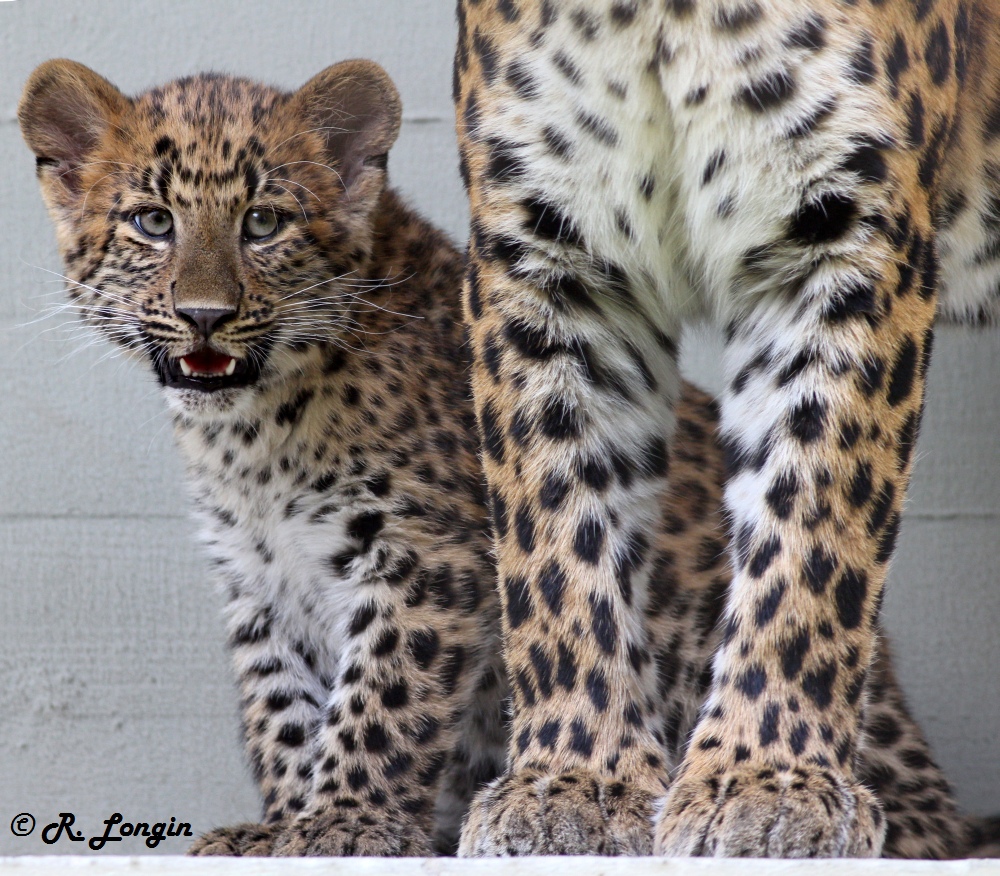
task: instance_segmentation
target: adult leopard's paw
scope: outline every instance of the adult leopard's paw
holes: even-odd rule
[[[584,771],[576,771],[553,775],[535,771],[523,771],[498,779],[482,790],[473,801],[461,837],[458,856],[471,857],[534,855],[649,855],[652,848],[652,827],[653,795],[619,781],[609,780]]]
[[[434,855],[433,843],[426,831],[407,822],[405,817],[381,811],[375,813],[352,809],[338,809],[303,816],[290,823],[276,838],[272,855],[285,857],[326,856],[401,857]]]
[[[275,841],[286,825],[282,823],[272,824],[245,823],[213,830],[198,838],[187,851],[188,856],[209,856],[264,857],[272,855]]]
[[[789,858],[814,857],[879,857],[887,827],[880,802],[870,790],[828,769],[813,767],[783,769],[744,766],[716,776],[683,776],[672,786],[657,820],[655,854],[674,856],[769,857]]]

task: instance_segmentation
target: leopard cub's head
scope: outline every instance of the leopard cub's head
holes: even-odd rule
[[[148,360],[173,403],[191,412],[232,408],[241,396],[295,368],[322,343],[335,343],[351,322],[358,283],[371,253],[371,216],[385,185],[386,155],[398,133],[401,113],[398,93],[385,72],[371,61],[349,61],[327,68],[292,94],[239,78],[210,74],[181,79],[131,98],[86,66],[56,59],[37,67],[26,85],[18,112],[23,135],[36,157],[41,189],[55,225],[71,298],[87,320],[128,351]]]

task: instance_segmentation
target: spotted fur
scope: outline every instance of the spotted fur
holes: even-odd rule
[[[581,753],[599,744],[586,713],[610,721],[618,708],[612,664],[588,665],[583,624],[571,637],[530,650],[530,667],[512,678],[520,704],[561,695],[571,706],[527,734],[504,721],[508,687],[499,658],[500,623],[460,316],[461,259],[451,244],[385,187],[385,155],[399,125],[396,93],[379,68],[358,62],[330,68],[293,95],[223,76],[187,78],[128,100],[97,74],[69,62],[49,62],[28,83],[19,115],[56,225],[72,296],[87,319],[154,372],[162,382],[207,550],[226,598],[230,647],[240,683],[247,751],[265,801],[262,823],[219,829],[196,842],[196,854],[276,854],[401,855],[453,850],[472,794],[502,772],[508,737],[517,751],[570,744]],[[716,404],[690,386],[683,388],[669,457],[673,477],[658,500],[654,529],[621,555],[617,578],[626,598],[633,573],[648,559],[650,570],[638,623],[647,633],[648,649],[628,651],[628,663],[654,680],[649,699],[628,712],[627,723],[638,731],[642,707],[655,712],[662,764],[680,761],[708,688],[730,573],[721,509],[722,460]],[[872,679],[859,770],[887,804],[887,853],[923,857],[958,855],[972,838],[884,662],[884,677]],[[648,802],[621,783],[568,773],[553,780],[540,773],[490,786],[491,799],[521,798],[542,809],[558,797],[577,801],[574,817],[553,828],[552,851],[589,831],[603,852],[621,850],[620,834],[606,834],[603,813],[632,831]],[[572,583],[556,565],[544,570],[537,589],[507,584],[506,617],[511,628],[572,609]],[[628,477],[628,460],[616,453],[581,458],[575,473],[597,491]],[[493,495],[496,532],[528,546],[542,537],[523,510]],[[205,346],[240,365],[203,378],[183,374],[179,358],[214,367]],[[565,354],[538,336],[512,328],[507,337],[541,360]],[[593,633],[613,652],[620,647],[611,615],[598,605]],[[547,480],[545,503],[566,508],[569,480]],[[755,607],[760,619],[777,616],[783,596],[777,593]],[[271,237],[253,237],[270,212],[282,218]],[[156,210],[170,213],[173,234],[149,237],[168,223]],[[324,136],[355,131],[355,142]],[[491,367],[515,380],[499,358]],[[666,447],[649,451],[652,465]]]
[[[509,771],[500,784],[480,796],[463,834],[462,853],[479,855],[538,850],[777,856],[877,855],[886,847],[886,814],[857,759],[882,586],[896,540],[919,422],[935,314],[986,324],[1000,316],[997,210],[1000,99],[996,3],[976,0],[459,0],[455,96],[462,165],[472,211],[465,298],[475,357],[473,384],[491,502],[514,522],[496,536],[508,672],[515,683]],[[727,386],[721,401],[721,436],[726,452],[725,514],[734,576],[721,593],[723,635],[686,755],[667,750],[648,625],[659,494],[678,475],[668,445],[677,423],[677,344],[685,321],[711,319],[725,326]],[[537,658],[572,646],[580,678],[602,677],[602,703],[546,684]],[[543,788],[567,772],[600,788],[618,787],[629,805],[615,809],[571,795],[499,794],[496,788]],[[653,836],[643,828],[655,800],[664,796]],[[563,582],[557,606],[545,599],[552,578]],[[562,830],[585,812],[591,830]]]

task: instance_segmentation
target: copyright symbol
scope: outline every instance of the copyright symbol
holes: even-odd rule
[[[35,819],[31,814],[26,812],[17,815],[13,818],[10,827],[13,834],[19,837],[25,837],[30,835],[33,831],[35,827]]]

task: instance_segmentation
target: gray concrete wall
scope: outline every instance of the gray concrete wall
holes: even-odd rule
[[[293,88],[336,59],[368,55],[382,63],[398,83],[405,105],[403,131],[390,163],[394,183],[461,241],[466,210],[457,174],[450,97],[450,66],[454,33],[452,0],[224,0],[16,0],[0,3],[0,854],[77,851],[80,845],[43,846],[38,837],[15,839],[7,826],[15,813],[32,812],[41,826],[70,810],[87,833],[117,810],[129,821],[184,819],[199,829],[254,817],[259,806],[240,753],[235,695],[217,617],[220,606],[196,548],[164,411],[151,379],[113,356],[55,308],[62,299],[53,237],[34,182],[32,159],[19,136],[14,115],[20,87],[36,63],[60,55],[85,62],[130,92],[203,68],[237,72]],[[973,811],[1000,811],[1000,761],[996,736],[1000,721],[1000,579],[1000,333],[942,331],[931,375],[931,396],[913,489],[885,608],[904,683],[964,806]],[[718,340],[700,333],[687,345],[687,372],[707,386],[717,385]],[[120,854],[145,851],[134,841],[112,850]],[[158,851],[180,852],[182,843],[163,842]]]

